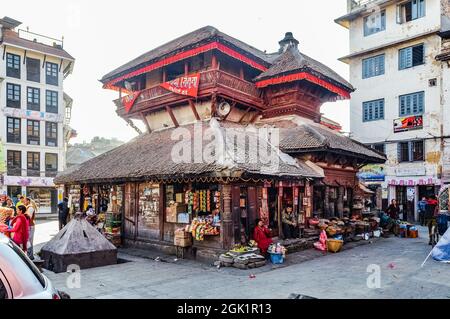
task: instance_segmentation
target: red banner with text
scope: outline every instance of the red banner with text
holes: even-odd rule
[[[171,81],[166,82],[161,84],[162,87],[177,94],[188,96],[197,97],[198,95],[198,91],[200,78],[200,74],[199,73],[177,78]]]

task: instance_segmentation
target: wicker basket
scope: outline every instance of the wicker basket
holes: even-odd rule
[[[328,251],[335,253],[339,252],[342,249],[343,245],[344,242],[341,240],[328,239],[327,242],[327,247]]]
[[[327,235],[329,236],[333,236],[337,234],[337,229],[333,227],[328,227],[326,230]]]

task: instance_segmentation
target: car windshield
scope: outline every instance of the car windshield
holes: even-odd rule
[[[39,281],[43,288],[45,288],[46,283],[44,278],[39,270],[34,264],[24,253],[18,246],[11,241],[10,240],[8,246],[17,254],[28,267]]]

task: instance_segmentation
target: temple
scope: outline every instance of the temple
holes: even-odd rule
[[[129,244],[174,248],[175,231],[202,224],[202,231],[191,246],[192,250],[211,249],[222,250],[251,239],[255,218],[262,218],[274,231],[273,236],[282,236],[281,211],[291,205],[299,217],[301,229],[314,214],[324,217],[341,217],[359,212],[362,191],[356,175],[361,166],[371,163],[385,163],[384,155],[340,134],[340,124],[322,117],[320,110],[323,103],[349,98],[355,88],[331,69],[301,52],[299,42],[289,31],[279,43],[279,51],[272,53],[265,53],[210,26],[206,26],[169,42],[146,53],[108,73],[101,80],[104,88],[118,91],[119,97],[115,102],[117,114],[128,122],[143,121],[147,130],[128,143],[60,174],[55,180],[66,187],[66,192],[78,200],[78,210],[91,205],[101,213],[103,197],[122,215],[121,239]],[[258,152],[253,153],[255,142]]]

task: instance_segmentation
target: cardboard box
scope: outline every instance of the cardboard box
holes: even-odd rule
[[[192,246],[192,236],[187,238],[179,237],[175,236],[174,241],[174,245],[180,247],[188,247]]]

